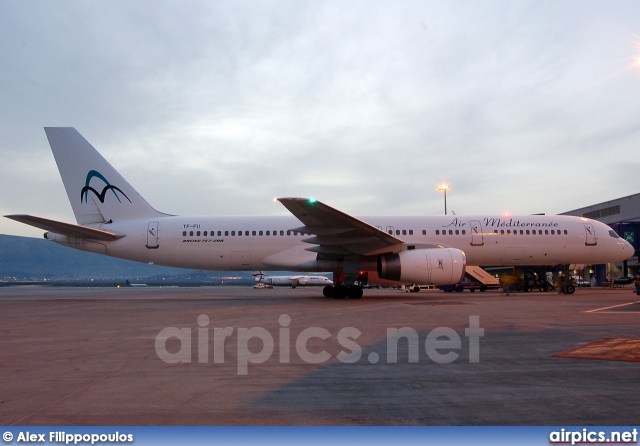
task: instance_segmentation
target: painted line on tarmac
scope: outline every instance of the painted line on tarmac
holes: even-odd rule
[[[632,305],[640,303],[640,301],[636,301],[634,302],[629,302],[621,304],[605,307],[585,311],[586,313],[605,312],[610,309],[617,308],[625,306]],[[634,314],[636,313],[640,313],[640,312],[632,311],[634,312],[623,312],[626,313],[630,313]],[[622,312],[616,311],[614,312],[616,313],[620,313]],[[613,312],[606,312],[609,313],[615,313]]]

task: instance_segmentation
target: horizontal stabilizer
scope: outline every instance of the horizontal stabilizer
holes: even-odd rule
[[[90,239],[96,240],[111,241],[116,240],[123,237],[110,232],[92,228],[52,220],[23,214],[9,215],[4,217],[39,228],[48,231],[67,236]]]

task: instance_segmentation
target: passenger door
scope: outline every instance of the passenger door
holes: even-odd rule
[[[149,222],[148,225],[147,236],[146,247],[149,249],[157,249],[159,246],[159,240],[158,236],[159,222]]]
[[[589,246],[593,246],[597,245],[596,235],[595,234],[595,230],[592,224],[590,223],[584,223],[585,231],[586,238],[585,245]]]
[[[472,246],[483,246],[484,244],[482,228],[481,222],[477,220],[471,220],[470,222],[471,234],[472,238],[471,243]]]

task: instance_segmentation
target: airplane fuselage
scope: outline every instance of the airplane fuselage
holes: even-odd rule
[[[301,225],[295,217],[239,217],[171,216],[147,220],[128,221],[124,223],[103,224],[95,227],[125,236],[115,241],[92,241],[49,233],[48,238],[65,245],[95,252],[147,263],[203,270],[284,270],[314,272],[335,270],[340,267],[338,260],[318,260],[316,253],[307,251],[313,245],[304,242],[310,235],[291,231]],[[358,217],[362,220],[404,241],[406,245],[419,244],[437,244],[463,250],[468,265],[549,265],[575,263],[596,263],[620,261],[630,256],[630,246],[616,235],[608,226],[593,220],[554,215],[544,216],[533,215],[521,217],[454,216],[406,217]],[[376,269],[366,263],[375,261],[374,257],[360,256],[364,269]],[[407,249],[399,245],[398,250]]]

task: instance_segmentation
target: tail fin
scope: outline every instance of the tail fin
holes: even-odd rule
[[[117,172],[75,128],[55,127],[48,127],[45,131],[58,167],[74,213],[78,224],[82,225],[140,219],[155,218],[164,215],[152,208],[124,178]]]

